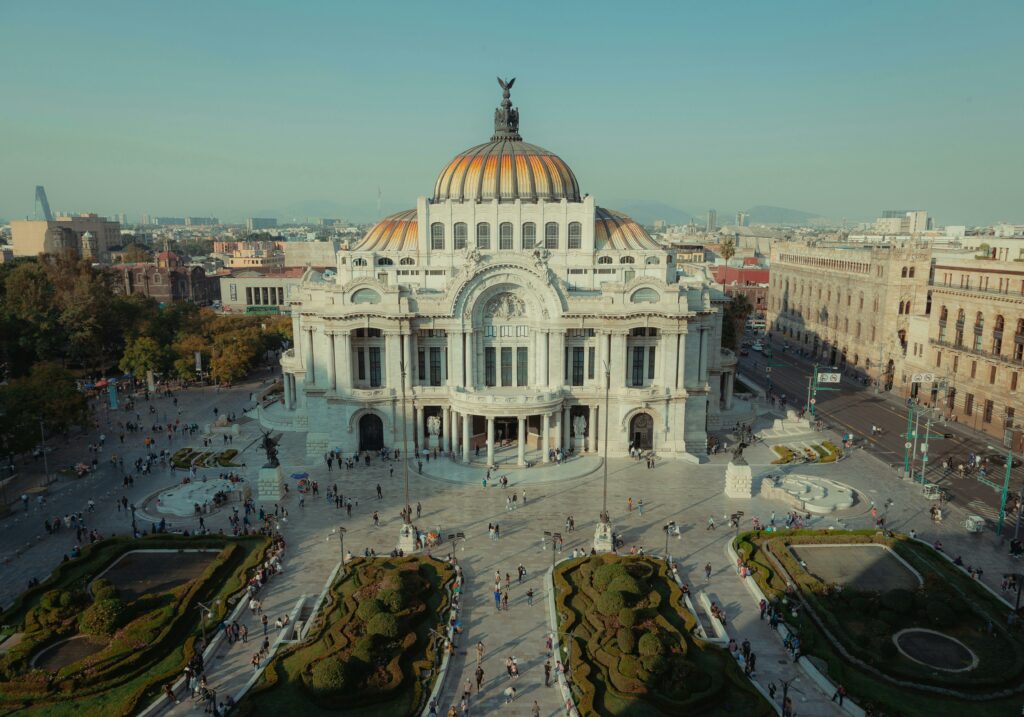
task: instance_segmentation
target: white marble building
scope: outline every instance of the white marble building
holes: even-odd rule
[[[261,411],[262,423],[274,429],[305,431],[310,456],[338,447],[345,452],[402,446],[405,433],[410,450],[436,447],[465,461],[493,464],[496,445],[521,465],[530,454],[543,461],[556,448],[603,452],[607,404],[609,454],[624,455],[631,444],[666,455],[699,459],[706,455],[706,430],[731,403],[735,357],[720,348],[722,295],[713,296],[704,275],[689,276],[638,224],[625,215],[599,207],[591,196],[581,194],[574,174],[560,158],[519,138],[517,114],[505,90],[491,141],[462,152],[441,170],[432,198],[420,197],[415,208],[383,219],[359,241],[338,251],[336,272],[307,271],[292,306],[295,346],[281,359],[285,381],[284,401]]]

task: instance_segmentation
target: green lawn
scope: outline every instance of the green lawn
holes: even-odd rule
[[[455,574],[444,562],[416,556],[401,558],[356,559],[347,564],[347,575],[331,587],[327,604],[303,643],[283,649],[269,664],[257,685],[241,702],[236,713],[244,716],[297,714],[313,716],[342,714],[353,717],[402,717],[422,712],[435,680],[440,644],[436,632],[442,632],[450,603],[447,589]]]
[[[855,701],[880,713],[926,717],[992,717],[1019,713],[1024,699],[1024,643],[1019,632],[1012,635],[1004,629],[1009,609],[961,571],[925,545],[898,537],[891,540],[873,531],[830,532],[808,531],[781,531],[775,534],[747,533],[736,539],[737,550],[755,569],[754,576],[762,590],[778,605],[785,599],[785,580],[776,566],[780,564],[791,576],[804,602],[821,621],[816,622],[806,607],[793,617],[791,598],[785,606],[785,620],[801,637],[803,653],[824,659],[832,681],[843,684]],[[788,549],[787,545],[834,543],[878,542],[887,545],[921,574],[925,584],[917,590],[893,590],[883,593],[824,585],[803,570]],[[979,658],[979,666],[968,673],[941,672],[903,657],[892,642],[892,634],[910,626],[933,629],[956,638],[968,646]],[[826,636],[826,629],[854,659],[847,659]],[[946,694],[927,690],[927,686],[955,692]]]
[[[726,651],[695,637],[696,618],[684,609],[682,591],[667,574],[664,563],[653,559],[607,555],[568,561],[555,570],[556,607],[560,618],[560,638],[575,685],[574,690],[580,714],[639,717],[660,717],[664,715],[773,715],[772,707],[755,690]]]

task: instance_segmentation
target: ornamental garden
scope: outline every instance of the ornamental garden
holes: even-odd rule
[[[801,653],[837,684],[844,685],[852,699],[871,712],[882,715],[984,717],[1019,713],[1024,689],[1024,640],[1007,626],[1010,607],[928,545],[900,536],[890,537],[874,531],[833,532],[811,531],[782,531],[770,533],[753,532],[740,535],[733,544],[738,554],[753,570],[753,578],[766,596],[781,612],[785,627],[800,637]]]
[[[567,561],[557,566],[554,576],[559,632],[579,714],[639,717],[659,717],[663,715],[705,715],[738,714],[754,717],[775,714],[766,700],[755,690],[726,651],[697,637],[697,618],[685,608],[683,594],[661,561],[649,558],[606,555]]]
[[[354,559],[346,565],[347,574],[330,587],[327,604],[320,610],[304,640],[278,652],[257,683],[238,705],[239,715],[349,715],[353,717],[401,717],[423,712],[437,677],[454,573],[444,562],[413,555],[405,558]]]
[[[0,712],[24,715],[107,717],[134,714],[159,695],[162,685],[176,678],[197,649],[201,649],[200,637],[204,627],[212,629],[223,619],[262,560],[269,545],[268,538],[190,537],[159,535],[136,540],[120,536],[83,547],[81,557],[62,563],[46,581],[25,593],[0,618]],[[200,601],[213,609],[213,617],[198,609]]]

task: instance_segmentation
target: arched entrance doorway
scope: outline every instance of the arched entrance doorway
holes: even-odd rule
[[[631,446],[643,450],[649,450],[653,449],[653,419],[650,414],[642,413],[635,416],[631,419],[629,433]]]
[[[359,451],[377,451],[384,447],[383,438],[383,426],[381,418],[373,414],[366,414],[359,419]]]

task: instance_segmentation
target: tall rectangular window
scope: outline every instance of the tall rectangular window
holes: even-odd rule
[[[418,350],[417,375],[417,382],[424,382],[426,378],[426,352],[423,348]]]
[[[365,355],[364,350],[360,348],[356,350],[357,362],[357,376],[359,380],[365,380],[366,376]]]
[[[994,404],[992,400],[986,400],[984,405],[983,420],[984,423],[992,423]]]
[[[237,284],[233,283],[229,285],[229,293],[231,302],[237,301],[237,294],[238,296],[237,288]]]
[[[370,377],[370,387],[381,387],[381,360],[379,347],[369,347]]]
[[[441,349],[438,347],[430,347],[430,386],[441,386]]]
[[[655,347],[651,346],[648,350],[648,379],[655,379]]]
[[[565,383],[569,383],[570,361],[570,348],[566,346],[564,350],[563,365],[563,379]]]
[[[485,385],[491,387],[495,386],[496,371],[495,360],[496,362],[495,352],[495,348],[486,346],[484,351]]]
[[[1018,386],[1018,374],[1019,373],[1015,372],[1011,374],[1010,383],[1010,391],[1016,391]]]
[[[501,358],[501,386],[512,386],[512,347],[502,347],[500,356]]]
[[[572,347],[572,378],[571,385],[576,386],[582,386],[584,382],[584,347]]]
[[[545,249],[557,249],[559,241],[559,225],[555,222],[550,222],[545,225]]]
[[[516,360],[517,386],[526,386],[528,382],[528,349],[525,347],[517,347],[516,352]]]
[[[631,386],[643,386],[644,382],[644,348],[639,346],[633,348],[633,354],[631,382]]]
[[[973,412],[974,394],[967,393],[965,398],[964,411],[965,415],[971,416]]]
[[[513,250],[513,227],[511,223],[505,222],[499,225],[499,249],[504,250]]]
[[[454,248],[457,250],[461,250],[466,248],[468,231],[467,224],[463,222],[458,222],[453,226]]]
[[[595,347],[588,347],[588,356],[587,360],[588,366],[588,378],[592,380],[595,378],[595,372],[596,352]]]
[[[536,241],[536,225],[531,222],[527,222],[522,225],[522,236],[521,241],[523,250],[530,250],[534,248]]]
[[[436,222],[431,225],[431,250],[444,250],[444,226],[441,222]]]
[[[490,225],[487,223],[477,223],[477,248],[488,250],[490,249]]]
[[[582,242],[582,225],[578,222],[570,222],[568,229],[568,249],[580,249]]]
[[[991,366],[990,369],[989,383],[993,385],[996,381],[997,374],[997,370],[996,366]]]

